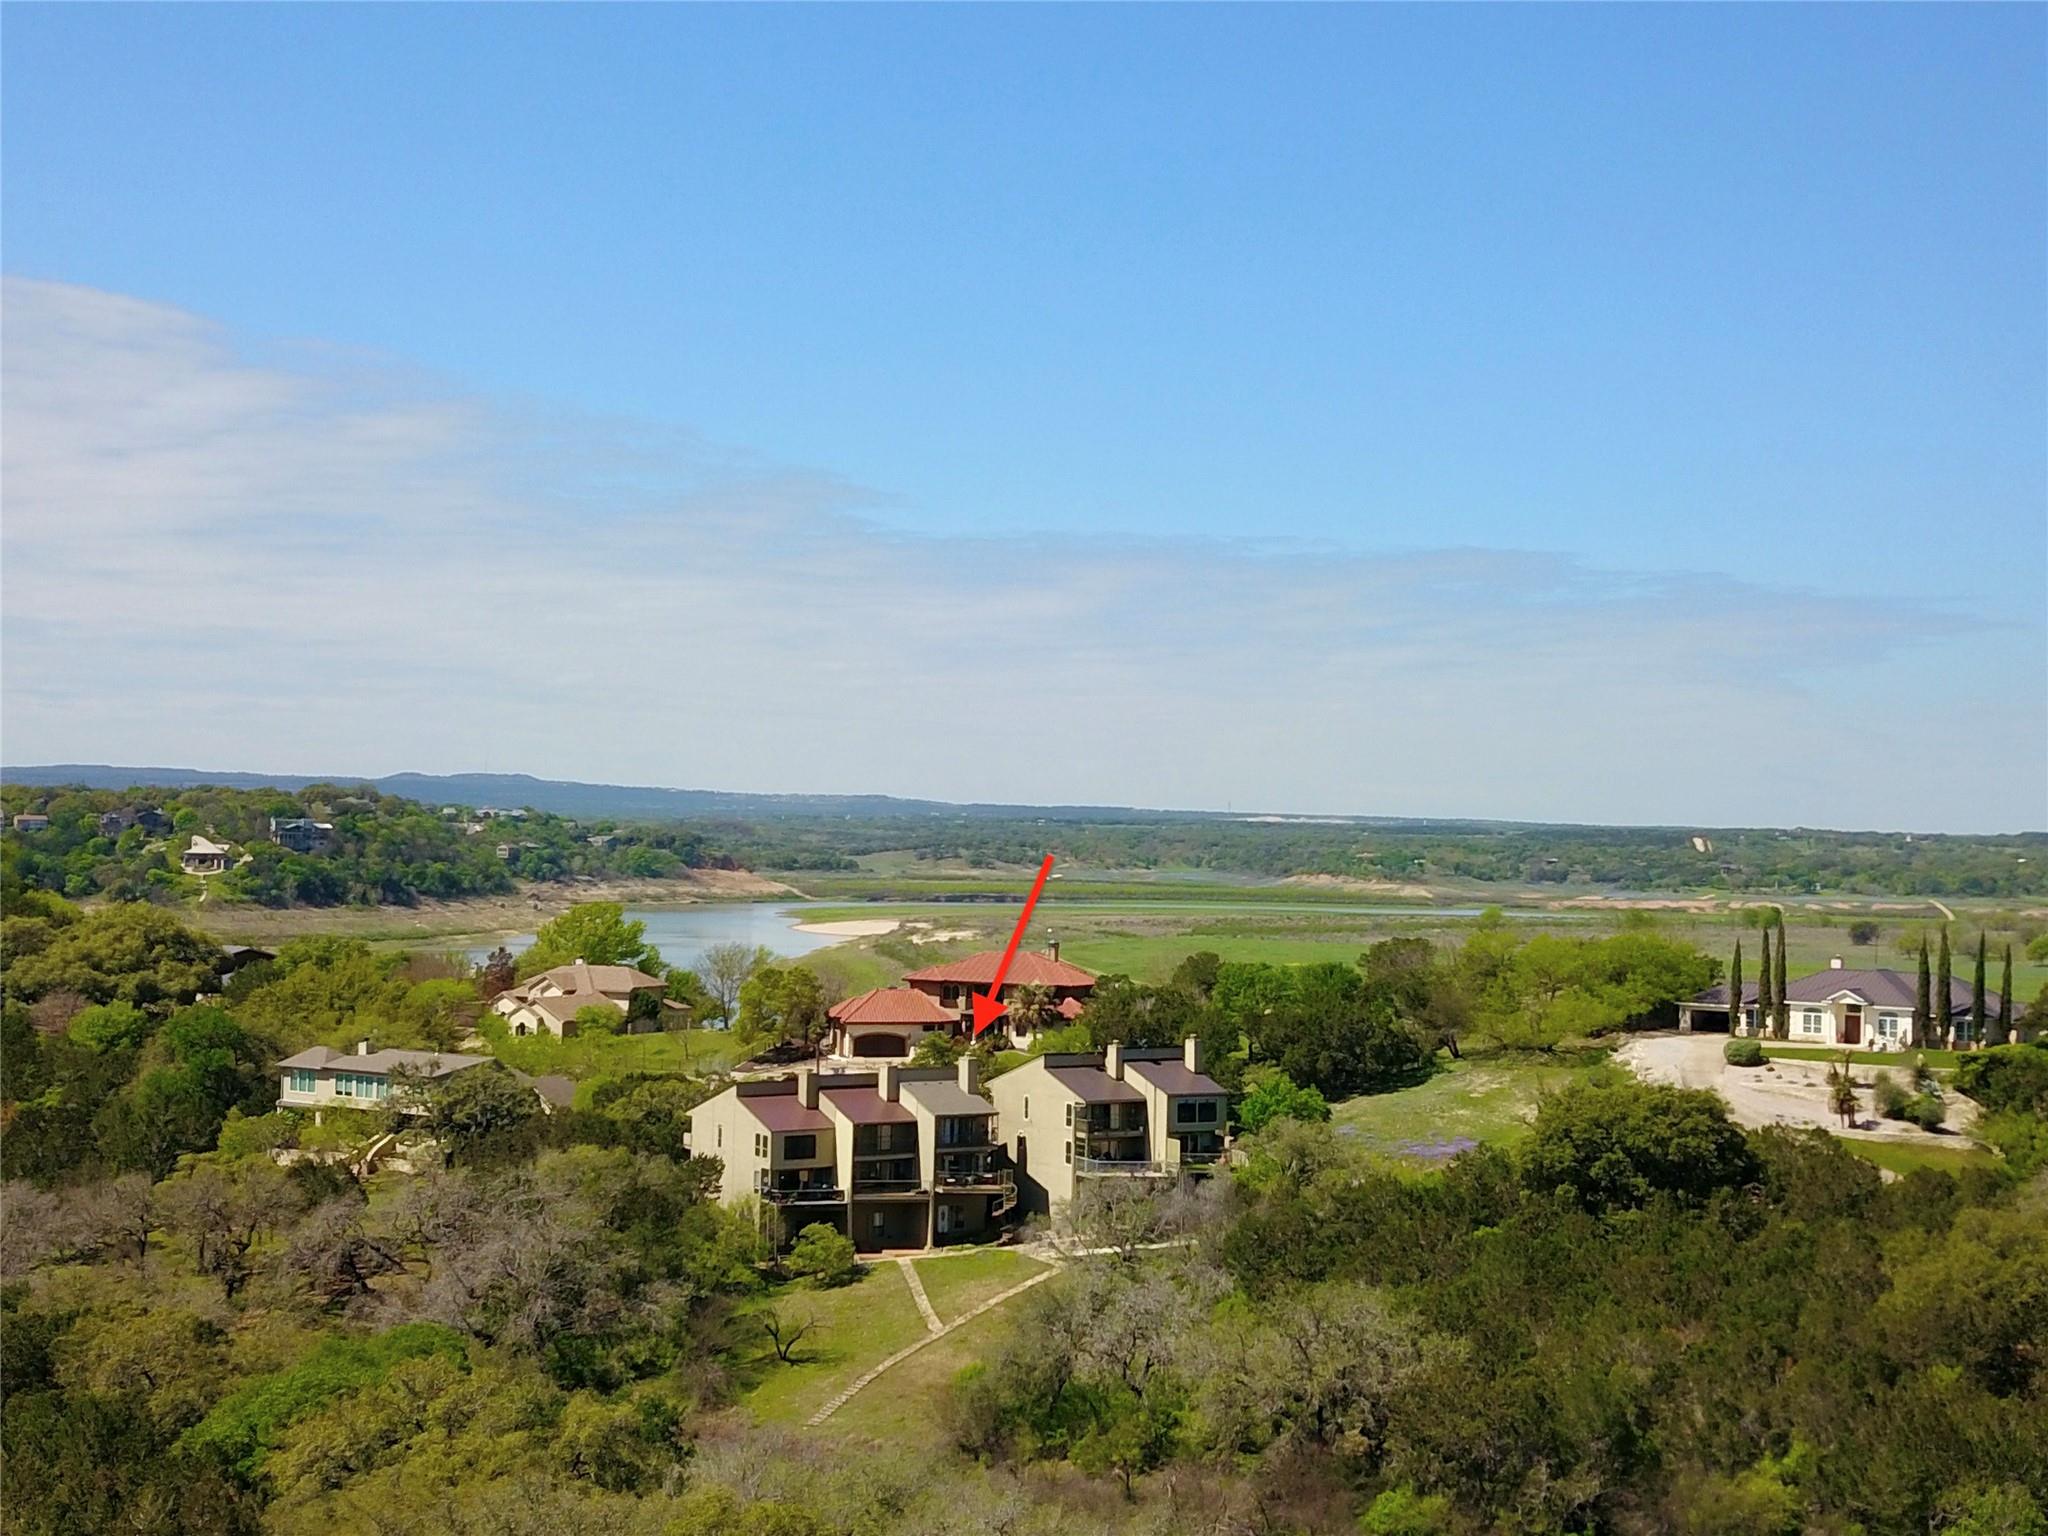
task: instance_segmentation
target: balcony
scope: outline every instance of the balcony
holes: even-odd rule
[[[926,1192],[920,1179],[913,1177],[906,1179],[897,1178],[885,1179],[856,1178],[854,1182],[854,1198],[864,1198],[880,1196],[920,1196]]]
[[[834,1186],[814,1184],[782,1188],[764,1188],[759,1193],[764,1201],[778,1205],[811,1205],[843,1203],[846,1198],[845,1192]]]
[[[1082,1176],[1161,1177],[1167,1170],[1163,1164],[1149,1160],[1091,1157],[1075,1157],[1073,1165],[1076,1174]]]
[[[1011,1184],[1011,1176],[1005,1171],[996,1169],[951,1171],[941,1171],[934,1177],[935,1188],[942,1190],[976,1190],[997,1191]]]

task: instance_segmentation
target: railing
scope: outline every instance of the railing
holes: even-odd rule
[[[856,1197],[870,1195],[907,1194],[917,1194],[925,1192],[922,1181],[916,1178],[904,1179],[873,1179],[855,1178],[853,1186]]]
[[[1224,1160],[1226,1154],[1222,1148],[1202,1150],[1183,1149],[1177,1151],[1172,1160],[1183,1166],[1190,1167],[1211,1166]]]
[[[790,1188],[767,1188],[760,1191],[761,1198],[771,1203],[787,1204],[839,1203],[845,1200],[845,1192],[835,1187],[814,1184]]]
[[[976,1188],[1000,1188],[1011,1182],[1008,1174],[998,1169],[972,1172],[938,1173],[934,1180],[936,1187],[951,1189]]]
[[[1157,1176],[1165,1172],[1163,1164],[1147,1160],[1080,1157],[1073,1160],[1073,1166],[1077,1174],[1119,1176]]]

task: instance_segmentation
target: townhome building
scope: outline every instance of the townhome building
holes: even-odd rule
[[[693,1156],[717,1157],[723,1165],[720,1199],[735,1204],[757,1199],[779,1242],[792,1239],[803,1227],[821,1222],[850,1237],[861,1251],[932,1246],[975,1239],[995,1231],[1014,1204],[1014,1185],[1002,1165],[995,1105],[980,1092],[979,1061],[970,1057],[949,1068],[908,1068],[885,1062],[872,1072],[818,1072],[805,1068],[785,1076],[739,1081],[691,1112],[688,1145]]]
[[[1056,1214],[1091,1179],[1166,1178],[1205,1172],[1223,1159],[1228,1145],[1228,1092],[1205,1073],[1200,1040],[1190,1036],[1179,1049],[1127,1047],[1112,1043],[1103,1052],[1042,1054],[995,1078],[990,1087],[1022,1212]]]
[[[1848,969],[1837,956],[1827,969],[1788,982],[1785,988],[1790,1042],[1871,1050],[1968,1046],[1986,1043],[1971,1038],[1972,987],[1968,981],[1953,977],[1945,1009],[1936,997],[1930,1039],[1915,1040],[1913,1024],[1919,977],[1889,968]],[[1679,1028],[1686,1032],[1731,1032],[1742,1035],[1770,1034],[1770,1019],[1760,1019],[1759,986],[1753,981],[1744,983],[1739,1009],[1731,1016],[1729,989],[1723,982],[1679,1003]],[[2002,1001],[1997,993],[1986,990],[1986,1018],[1996,1019]]]

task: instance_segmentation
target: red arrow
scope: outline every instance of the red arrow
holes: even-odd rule
[[[1035,905],[1042,891],[1054,862],[1053,856],[1048,854],[1044,858],[1014,931],[987,992],[972,995],[973,1036],[977,1037],[1006,1011],[1006,1005],[997,1000]]]

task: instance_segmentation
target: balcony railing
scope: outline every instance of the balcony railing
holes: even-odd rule
[[[819,1204],[843,1202],[846,1197],[845,1192],[835,1187],[814,1184],[789,1188],[767,1188],[760,1191],[761,1198],[774,1204]]]
[[[991,1169],[982,1171],[940,1172],[935,1177],[934,1183],[939,1189],[1000,1189],[1011,1182],[1009,1174],[1003,1171]]]
[[[920,1179],[913,1177],[906,1179],[874,1179],[856,1178],[854,1182],[855,1196],[923,1193],[924,1187]]]
[[[1163,1164],[1149,1160],[1081,1157],[1074,1159],[1073,1165],[1077,1174],[1093,1176],[1157,1176],[1166,1172]]]

